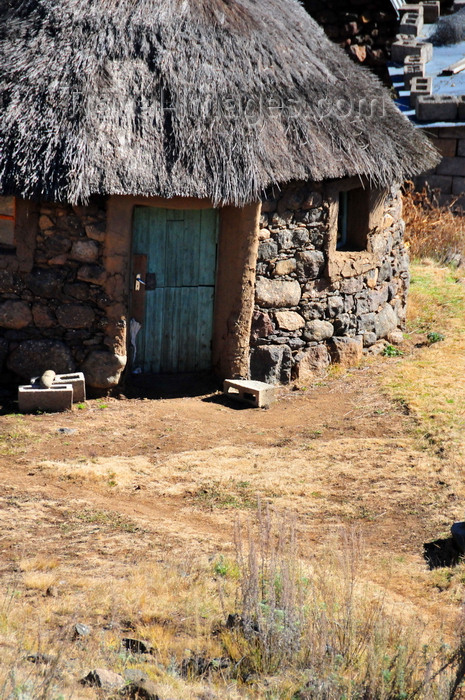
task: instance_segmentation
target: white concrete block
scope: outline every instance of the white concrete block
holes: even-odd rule
[[[429,77],[416,77],[411,80],[410,97],[410,106],[414,108],[416,107],[417,100],[419,96],[427,96],[432,95],[433,89],[432,77],[428,76]]]
[[[404,14],[402,18],[399,30],[401,35],[407,35],[417,37],[420,35],[423,28],[423,12],[417,12],[409,12]]]
[[[396,63],[404,63],[405,58],[410,55],[421,56],[421,60],[426,63],[432,59],[433,51],[433,47],[431,43],[427,42],[420,42],[414,37],[406,35],[398,35],[395,42],[392,44],[391,53],[392,60]]]
[[[223,387],[223,391],[227,396],[241,401],[253,407],[267,407],[276,399],[276,387],[272,385],[262,382],[250,380],[235,380],[231,379],[224,381]]]
[[[56,382],[61,383],[67,384],[71,384],[73,388],[73,403],[80,403],[85,401],[86,397],[85,378],[83,373],[79,372],[74,373],[62,374],[56,376]]]
[[[54,381],[52,385],[59,384],[71,384],[73,388],[73,403],[79,403],[85,401],[86,397],[85,378],[83,372],[76,372],[72,373],[55,375]],[[31,385],[38,384],[40,377],[33,377],[31,380]]]
[[[37,385],[23,385],[18,388],[18,397],[19,411],[24,412],[44,411],[51,412],[58,412],[72,409],[73,397],[73,388],[71,384],[54,384],[49,388],[42,388]]]

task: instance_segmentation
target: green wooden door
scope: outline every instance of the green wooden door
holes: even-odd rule
[[[158,373],[191,372],[207,370],[211,368],[211,348],[215,283],[218,218],[216,210],[172,210],[147,207],[136,207],[134,212],[133,235],[133,309],[135,296],[142,295],[141,328],[136,337],[136,354],[133,366],[143,372]],[[144,271],[135,268],[142,259]],[[137,283],[136,277],[139,273],[142,282]]]

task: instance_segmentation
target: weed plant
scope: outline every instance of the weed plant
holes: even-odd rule
[[[403,351],[402,351],[396,347],[390,344],[388,344],[384,349],[382,355],[388,357],[395,357],[402,356],[404,355]]]
[[[354,530],[341,530],[330,551],[311,570],[305,569],[298,557],[294,523],[289,517],[279,518],[259,506],[256,525],[236,528],[237,558],[241,575],[235,628],[222,636],[225,649],[235,663],[236,677],[246,682],[250,679],[279,676],[293,679],[292,693],[275,696],[304,700],[358,699],[369,700],[403,700],[412,698],[450,700],[461,697],[461,686],[465,673],[465,639],[461,622],[454,649],[438,639],[433,641],[418,621],[403,618],[402,611],[385,606],[382,593],[377,593],[366,585],[366,564],[360,535]]]
[[[465,264],[465,227],[463,215],[454,213],[449,207],[439,206],[437,197],[434,192],[425,189],[421,192],[416,192],[413,183],[409,182],[404,186],[403,209],[403,216],[406,226],[405,240],[409,247],[412,259],[420,259],[429,258],[442,264]]]

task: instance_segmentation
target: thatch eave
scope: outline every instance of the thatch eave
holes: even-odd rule
[[[268,186],[293,180],[324,180],[357,175],[368,178],[375,186],[385,186],[433,167],[438,158],[433,148],[397,110],[388,94],[371,74],[357,67],[329,41],[296,0],[182,0],[100,0],[25,0],[14,7],[3,7],[0,18],[0,193],[80,203],[94,194],[132,194],[146,196],[193,196],[211,199],[215,204],[244,204],[257,200]]]

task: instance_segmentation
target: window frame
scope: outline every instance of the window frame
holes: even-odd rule
[[[327,277],[336,278],[356,276],[364,273],[380,264],[379,244],[384,227],[384,205],[387,189],[380,189],[371,187],[367,180],[359,177],[351,177],[328,183],[325,188],[325,198],[329,206],[328,221],[328,233],[326,251],[328,263],[327,268]],[[365,192],[366,198],[366,207],[364,229],[360,237],[363,242],[363,246],[357,246],[357,250],[346,246],[338,246],[340,194],[353,190],[361,190]]]

